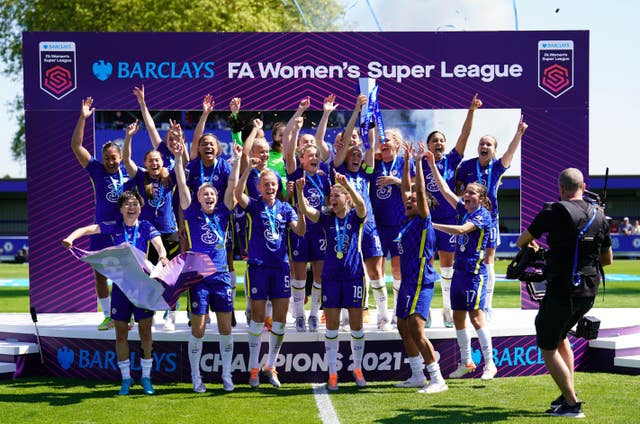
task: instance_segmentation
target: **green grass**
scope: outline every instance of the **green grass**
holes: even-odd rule
[[[606,284],[604,300],[602,294],[602,289],[596,300],[595,307],[602,308],[635,308],[639,306],[638,299],[640,299],[640,260],[617,260],[610,266],[606,267],[606,272],[612,274],[626,274],[639,276],[637,281],[625,282],[610,282]],[[0,312],[27,312],[29,308],[28,288],[0,288]],[[512,282],[500,282],[496,284],[494,298],[494,307],[501,308],[520,308],[519,282]],[[28,278],[28,266],[20,264],[0,264],[0,278]],[[244,289],[241,284],[237,286],[236,310],[242,310],[245,305]],[[439,284],[436,284],[436,292],[432,304],[434,308],[442,308]],[[509,261],[500,260],[496,262],[496,274],[504,274]],[[243,275],[246,268],[246,262],[236,260],[235,267],[238,276]],[[182,305],[186,304],[186,295],[179,301]],[[373,307],[373,296],[369,296]],[[389,268],[386,274],[390,274]]]
[[[2,423],[36,422],[41,423],[82,422],[87,423],[158,423],[199,421],[203,417],[216,423],[320,423],[311,384],[287,384],[285,379],[282,388],[275,389],[262,385],[258,390],[250,389],[247,384],[237,384],[235,392],[224,393],[219,384],[210,384],[206,394],[193,394],[190,383],[157,384],[155,396],[142,396],[140,386],[133,386],[130,397],[117,397],[118,384],[62,378],[39,377],[0,381],[0,401],[2,405]],[[389,423],[428,422],[432,423],[485,422],[502,421],[528,423],[550,421],[543,411],[558,394],[550,376],[499,378],[489,382],[482,382],[477,379],[449,380],[449,391],[433,395],[416,394],[415,389],[396,389],[391,382],[369,382],[365,389],[357,389],[353,382],[341,382],[339,391],[330,394],[330,399],[341,423],[361,423],[366,422]],[[582,398],[587,401],[583,408],[589,422],[636,422],[636,395],[640,389],[640,377],[598,373],[576,373],[576,385]]]

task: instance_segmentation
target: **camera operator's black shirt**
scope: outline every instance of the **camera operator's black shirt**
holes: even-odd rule
[[[600,280],[599,267],[599,255],[601,251],[606,251],[611,245],[608,223],[602,211],[598,210],[596,217],[587,231],[587,235],[594,235],[593,240],[587,240],[580,243],[579,256],[577,270],[585,275],[585,283],[575,288],[571,282],[576,241],[579,231],[589,219],[590,205],[582,200],[572,200],[573,204],[578,206],[584,214],[581,218],[577,227],[573,221],[570,214],[561,203],[553,203],[548,205],[535,217],[528,230],[533,237],[540,238],[543,233],[547,233],[547,242],[549,246],[549,252],[547,256],[547,268],[545,273],[548,283],[547,294],[554,295],[569,295],[577,297],[590,297],[596,295]]]

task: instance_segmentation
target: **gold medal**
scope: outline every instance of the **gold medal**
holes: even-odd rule
[[[343,257],[344,256],[342,251],[340,251],[336,253],[336,255],[337,259],[341,260]]]

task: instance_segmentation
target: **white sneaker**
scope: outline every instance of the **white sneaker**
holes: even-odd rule
[[[163,328],[164,331],[168,331],[170,332],[175,331],[176,311],[169,311],[165,320]]]
[[[480,378],[482,380],[490,380],[494,378],[497,373],[497,369],[493,361],[490,363],[485,365],[482,375]]]
[[[448,386],[447,386],[446,382],[438,383],[432,381],[427,385],[425,386],[416,393],[420,393],[431,394],[443,392],[448,390]]]
[[[444,326],[447,328],[453,328],[454,324],[451,309],[443,309],[443,318]]]
[[[491,308],[486,308],[484,309],[483,310],[484,314],[484,318],[485,322],[490,323],[493,321],[493,309]]]
[[[449,375],[449,378],[455,379],[456,378],[460,378],[469,373],[473,373],[476,369],[476,365],[472,362],[465,365],[466,364],[459,364],[458,368],[453,372]]]
[[[393,330],[392,326],[387,319],[383,318],[382,318],[378,320],[378,325],[377,323],[378,330],[383,331],[391,331]]]
[[[202,381],[201,376],[192,376],[193,390],[197,393],[202,393],[206,392],[206,387]]]
[[[231,375],[222,375],[223,390],[227,392],[230,392],[234,390],[234,383],[233,383]]]
[[[279,380],[277,371],[273,368],[263,368],[262,371],[263,375],[266,377],[270,384],[276,388],[282,387],[281,386],[281,384]]]
[[[410,388],[423,387],[427,385],[427,381],[425,377],[416,377],[414,378],[413,376],[408,379],[402,382],[395,385],[395,387],[400,388]]]

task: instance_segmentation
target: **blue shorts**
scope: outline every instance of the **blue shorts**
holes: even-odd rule
[[[323,279],[322,284],[322,308],[364,308],[364,278],[356,279],[338,280],[334,278],[329,279]]]
[[[381,244],[382,253],[385,258],[388,254],[391,257],[399,256],[398,246],[398,242],[395,240],[400,232],[401,226],[397,225],[398,226],[377,226],[379,236]]]
[[[450,293],[452,310],[461,310],[468,311],[484,309],[486,296],[486,286],[487,278],[486,274],[473,274],[458,270],[454,270]]]
[[[251,300],[262,300],[282,298],[291,298],[290,273],[290,268],[288,264],[278,267],[269,267],[252,264],[248,264],[247,275],[246,288],[248,295]]]
[[[143,319],[152,317],[155,311],[139,308],[131,303],[122,290],[115,284],[113,284],[111,294],[111,310],[110,315],[113,320],[129,322],[132,314],[133,314],[134,320],[137,322]]]
[[[230,274],[226,272],[220,272],[209,276],[189,289],[189,310],[192,314],[201,315],[208,314],[209,306],[213,312],[229,312],[233,311],[233,299]]]
[[[315,226],[318,228],[307,231],[303,237],[298,236],[292,231],[289,232],[289,242],[291,258],[293,261],[300,262],[311,262],[325,259],[326,249],[326,237],[324,232],[319,226]]]
[[[362,235],[361,248],[363,259],[367,259],[372,257],[376,257],[383,256],[383,254],[380,237],[378,233],[377,228],[374,221],[370,219],[365,222]]]
[[[451,252],[455,252],[456,246],[456,235],[449,234],[441,231],[436,230],[435,233],[436,237],[436,241],[435,246],[437,251]],[[433,221],[442,224],[455,225],[455,218],[453,216],[435,220]]]
[[[104,234],[96,234],[90,236],[89,250],[93,251],[97,251],[109,247],[114,246],[111,236]]]
[[[417,314],[421,316],[424,320],[427,320],[434,292],[434,282],[423,282],[418,290],[417,280],[417,276],[412,279],[407,279],[403,276],[398,295],[397,305],[395,313],[398,318],[405,319],[412,315]]]
[[[492,217],[492,220],[489,234],[489,238],[487,242],[486,248],[497,248],[500,244],[499,220],[497,217]]]

